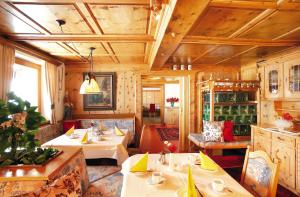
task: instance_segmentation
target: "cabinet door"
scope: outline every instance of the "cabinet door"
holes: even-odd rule
[[[262,66],[258,68],[258,72],[260,77],[260,94],[261,98],[265,98],[265,73],[264,69],[266,69]]]
[[[284,144],[280,143],[280,144],[273,141],[272,142],[272,156],[273,160],[276,159],[280,160],[280,164],[279,183],[280,183],[290,188],[295,189],[296,184],[296,180],[295,173],[296,172],[295,165],[295,161],[296,153],[295,149],[285,147]]]
[[[282,64],[272,64],[274,65],[269,65],[265,67],[265,97],[268,98],[282,98],[283,96],[283,68]]]
[[[257,135],[255,136],[254,137],[254,141],[253,145],[254,151],[260,150],[265,151],[270,157],[271,155],[271,140],[269,140],[263,137]]]
[[[289,61],[285,63],[284,64],[284,76],[285,80],[284,87],[284,93],[285,97],[290,98],[300,98],[300,59],[296,59],[296,60]]]

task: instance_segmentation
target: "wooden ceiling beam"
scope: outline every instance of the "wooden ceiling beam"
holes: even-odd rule
[[[273,40],[253,39],[233,38],[212,37],[200,36],[187,36],[180,42],[183,44],[201,44],[222,45],[228,45],[249,46],[295,46],[300,45],[300,41],[298,40]]]
[[[28,3],[84,3],[101,4],[120,5],[125,4],[144,5],[148,5],[150,4],[149,0],[6,0],[7,2],[11,2]]]
[[[158,48],[153,48],[156,49],[156,53],[152,53],[150,59],[150,65],[151,69],[159,69],[164,66],[164,65],[168,59],[173,53],[177,48],[180,43],[184,37],[189,31],[190,29],[200,16],[205,11],[209,4],[210,0],[193,1],[177,0],[175,7],[172,7],[172,11],[168,13],[172,16],[166,17],[166,21],[162,23],[168,23],[165,28],[162,28],[161,30],[163,34],[157,42]]]
[[[26,34],[19,34],[15,35],[11,35],[7,36],[12,40],[17,41],[31,41],[60,42],[58,41],[67,42],[117,42],[147,42],[153,42],[154,40],[153,36],[149,35],[65,35],[67,34],[61,35],[46,35]]]
[[[215,7],[228,8],[247,9],[262,9],[260,10],[268,9],[287,10],[300,10],[300,3],[296,3],[286,2],[282,3],[282,1],[275,2],[259,1],[251,1],[231,0],[212,0],[210,4],[210,6]]]

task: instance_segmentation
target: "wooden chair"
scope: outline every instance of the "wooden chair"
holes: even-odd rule
[[[276,195],[279,173],[280,162],[278,161],[273,163],[271,159],[266,152],[260,150],[254,152],[250,152],[250,146],[248,146],[246,154],[242,173],[241,178],[241,184],[250,192],[255,196],[266,197],[275,197]]]

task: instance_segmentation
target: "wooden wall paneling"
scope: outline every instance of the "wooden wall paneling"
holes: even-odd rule
[[[136,141],[136,145],[139,146],[141,133],[142,129],[142,83],[141,74],[140,72],[136,72],[135,74],[136,76],[135,91],[136,100],[135,105],[136,124],[136,133],[137,133],[135,141]]]
[[[118,113],[124,113],[125,109],[125,101],[126,103],[125,98],[126,98],[125,95],[125,72],[121,72],[117,73],[117,91],[116,89],[117,93],[117,109],[116,109]]]
[[[136,76],[134,72],[128,72],[127,76],[126,74],[125,77],[125,85],[124,89],[125,95],[124,101],[125,99],[125,109],[126,113],[135,113],[135,104],[136,96],[135,92]]]
[[[146,34],[147,32],[148,17],[149,7],[145,5],[107,5],[93,4],[89,4],[91,10],[96,18],[99,25],[103,31],[104,34]]]
[[[89,34],[93,33],[93,32],[80,13],[73,4],[32,4],[14,3],[14,6],[26,15],[53,34],[62,34],[60,28],[55,20],[58,19],[63,19],[67,22],[63,27],[63,32],[71,34]]]
[[[144,56],[117,56],[120,62],[120,63],[124,63],[126,64],[130,63],[139,64],[143,64],[144,62]]]

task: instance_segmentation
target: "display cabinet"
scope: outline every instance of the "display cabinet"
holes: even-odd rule
[[[202,114],[203,120],[211,121],[213,120],[217,121],[230,120],[234,122],[234,136],[250,136],[251,132],[250,124],[257,124],[257,92],[259,85],[259,81],[207,81],[201,83],[201,88],[203,100]]]
[[[289,61],[284,63],[284,75],[285,79],[284,88],[284,93],[285,97],[292,98],[300,98],[300,59],[296,59],[296,60]]]
[[[282,98],[283,96],[283,65],[280,63],[275,63],[265,67],[265,85],[264,89],[265,97],[268,98]]]

